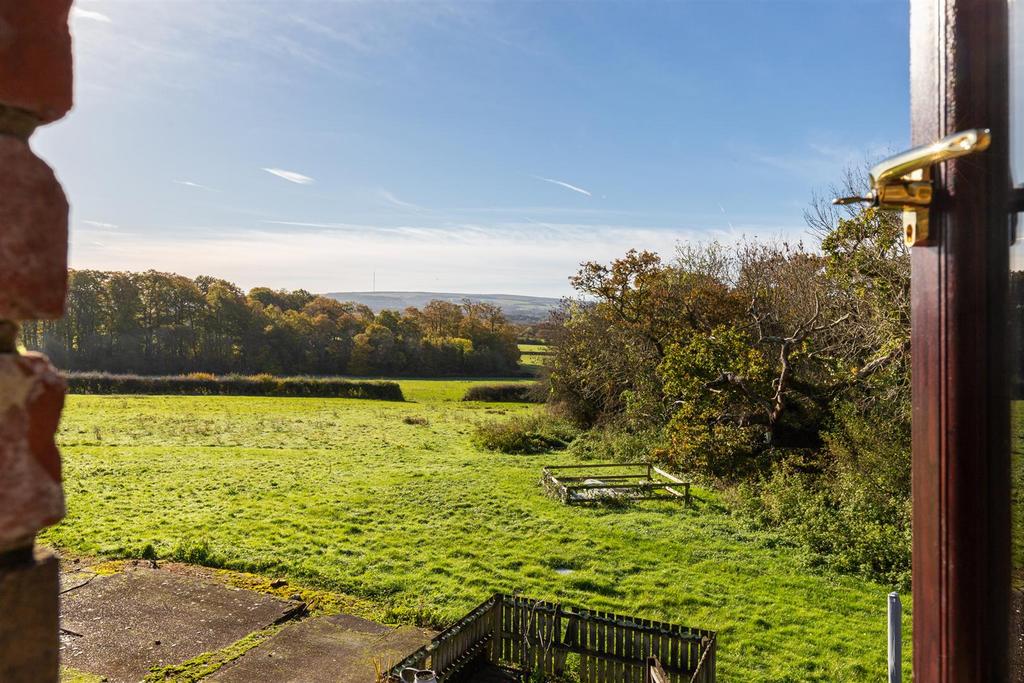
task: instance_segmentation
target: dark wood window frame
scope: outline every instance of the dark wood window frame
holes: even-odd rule
[[[1024,212],[1024,188],[1018,187],[1011,190],[1009,202],[1009,210],[1011,214],[1021,213]]]
[[[911,0],[911,77],[912,143],[921,145],[966,128],[991,128],[993,143],[987,152],[948,162],[936,168],[936,198],[930,221],[939,234],[937,244],[912,249],[913,401],[913,601],[915,682],[1007,681],[1010,562],[1009,316],[1007,310],[1010,185],[1008,155],[1008,10],[1006,0]]]

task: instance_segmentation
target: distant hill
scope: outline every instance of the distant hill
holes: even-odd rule
[[[324,295],[340,301],[350,301],[366,305],[376,312],[386,309],[401,310],[411,306],[421,308],[432,300],[441,300],[459,304],[465,299],[500,306],[510,321],[519,323],[540,321],[546,319],[549,311],[557,307],[561,301],[557,298],[499,294],[481,294],[390,291],[392,292],[332,292]]]

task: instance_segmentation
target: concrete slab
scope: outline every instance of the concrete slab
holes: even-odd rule
[[[134,568],[108,576],[67,576],[61,599],[61,663],[80,670],[105,676],[112,683],[135,683],[144,677],[151,667],[179,663],[203,653],[220,649],[255,631],[279,622],[302,608],[301,604],[246,590],[232,588],[193,576],[186,576],[158,569]]]
[[[228,683],[320,683],[327,680],[337,683],[376,683],[374,660],[385,669],[428,642],[433,635],[430,631],[408,626],[393,630],[370,621],[347,615],[335,615],[309,619],[286,627],[264,643],[223,667],[206,680]]]

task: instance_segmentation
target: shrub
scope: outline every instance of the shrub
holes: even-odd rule
[[[273,396],[371,399],[397,401],[405,401],[400,386],[397,382],[356,380],[328,377],[277,377],[269,375],[244,376],[238,375],[214,376],[163,376],[117,375],[95,372],[83,372],[65,374],[70,393],[87,394],[214,395]]]
[[[578,429],[568,422],[545,414],[534,414],[505,420],[495,420],[482,423],[477,426],[474,440],[476,444],[486,449],[511,454],[534,454],[565,449],[579,433]]]
[[[736,511],[759,528],[779,530],[807,552],[813,564],[841,572],[858,574],[901,588],[909,586],[911,557],[910,434],[909,411],[903,407],[877,404],[861,410],[851,403],[837,405],[833,427],[824,435],[829,450],[818,456],[826,459],[822,463],[792,457],[779,463],[761,480],[733,489]]]
[[[533,382],[523,382],[521,383],[475,384],[468,389],[462,399],[464,401],[498,402],[510,402],[543,403],[546,399],[543,389]]]
[[[825,567],[837,572],[858,574],[898,588],[908,588],[910,580],[910,566],[911,516],[909,499],[893,501],[883,509],[873,506],[865,499],[844,499],[836,494],[834,487],[818,478],[779,465],[772,475],[757,485],[747,485],[739,495],[742,501],[739,511],[759,528],[778,530],[807,552],[811,565]]]
[[[611,460],[623,462],[650,462],[660,460],[666,445],[662,430],[657,428],[653,428],[634,432],[615,427],[593,428],[582,434],[572,442],[568,449],[571,454],[582,460]]]

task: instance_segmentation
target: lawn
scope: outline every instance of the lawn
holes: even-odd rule
[[[262,573],[367,598],[386,606],[395,620],[450,621],[493,592],[520,590],[529,595],[717,630],[720,634],[720,681],[878,681],[885,675],[885,587],[853,578],[816,574],[803,566],[794,550],[743,529],[703,490],[693,509],[658,501],[615,510],[567,507],[544,496],[538,484],[541,464],[571,462],[567,455],[509,456],[481,451],[472,444],[473,423],[541,409],[524,405],[459,402],[468,382],[416,380],[402,382],[407,403],[338,399],[216,397],[69,396],[61,431],[69,512],[65,521],[44,534],[43,541],[79,553],[117,557],[140,556],[149,545],[160,556]],[[407,424],[404,418],[426,418],[427,424]]]

